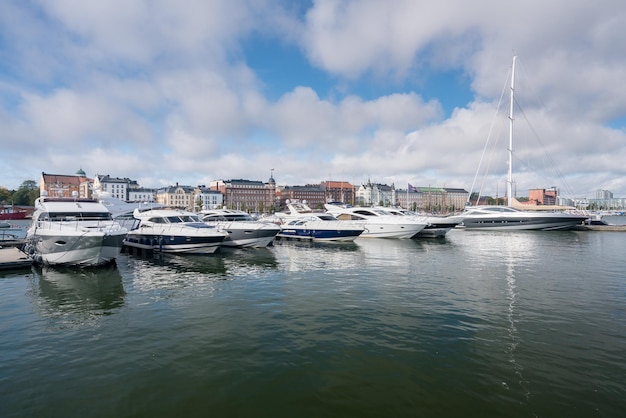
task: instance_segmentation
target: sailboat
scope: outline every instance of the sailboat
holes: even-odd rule
[[[509,132],[508,161],[507,186],[507,206],[466,206],[465,210],[461,215],[463,221],[460,227],[468,229],[493,230],[557,230],[570,229],[584,222],[589,216],[565,211],[576,209],[574,208],[559,206],[537,206],[530,210],[520,203],[512,196],[513,172],[512,166],[513,156],[513,123],[516,56],[513,56],[510,87]]]

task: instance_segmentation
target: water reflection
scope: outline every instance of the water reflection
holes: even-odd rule
[[[360,246],[353,242],[337,243],[320,243],[301,241],[279,241],[275,243],[276,250],[280,257],[280,263],[283,268],[290,272],[296,272],[310,270],[323,270],[327,271],[336,270],[342,270],[351,265],[358,265],[363,257]]]
[[[68,324],[82,324],[86,321],[101,316],[111,315],[125,304],[125,292],[120,273],[115,266],[104,268],[83,270],[33,266],[32,272],[38,284],[38,297],[36,303],[42,315],[52,319],[59,319]]]

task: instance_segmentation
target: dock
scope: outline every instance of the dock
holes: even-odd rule
[[[608,224],[610,225],[578,225],[572,229],[578,231],[605,231],[622,232],[626,232],[626,225],[614,225]]]
[[[0,250],[0,270],[8,270],[29,268],[32,264],[32,259],[30,258],[15,245],[11,245],[7,246],[5,243],[1,243]]]

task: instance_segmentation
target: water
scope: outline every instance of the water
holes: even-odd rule
[[[626,232],[508,232],[451,231],[444,240],[358,240],[352,244],[281,243],[267,249],[226,251],[212,256],[149,258],[123,254],[114,268],[81,271],[48,268],[17,272],[0,272],[0,416],[97,417],[244,416],[299,417],[339,416],[344,417],[414,416],[619,417],[626,408],[626,263],[623,257]]]

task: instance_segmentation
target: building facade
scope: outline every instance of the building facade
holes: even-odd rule
[[[139,188],[141,187],[133,188],[132,187],[128,189],[128,197],[127,202],[155,202],[155,189],[145,188]]]
[[[224,197],[221,192],[202,186],[199,186],[195,191],[194,201],[195,203],[195,208],[198,210],[206,210],[213,209],[222,208],[224,204]]]
[[[210,189],[221,192],[224,198],[224,207],[231,209],[243,210],[250,212],[270,212],[274,211],[276,204],[276,184],[272,176],[267,183],[259,181],[241,179],[227,180],[215,180],[210,183]]]
[[[286,207],[286,200],[306,202],[308,206],[314,209],[322,209],[324,204],[326,201],[326,190],[319,185],[307,185],[305,186],[286,186],[277,188],[277,194],[278,208],[282,209]]]
[[[74,175],[51,174],[42,172],[40,179],[40,195],[46,195],[53,197],[73,197],[73,193],[76,192],[77,196],[81,198],[91,198],[91,192],[90,194],[92,180],[86,177],[85,172],[81,169]]]
[[[467,201],[469,194],[466,190],[457,188],[415,187],[411,186],[405,190],[398,190],[396,194],[398,199],[397,204],[402,207],[414,211],[432,213],[432,212],[443,213],[457,212],[463,210]]]
[[[320,186],[324,190],[325,194],[326,201],[330,201],[339,202],[355,205],[355,187],[348,182],[344,181],[329,181],[327,182],[321,182]]]
[[[362,184],[357,190],[355,194],[355,204],[361,206],[395,206],[397,203],[397,198],[395,186],[392,184],[391,186],[372,183],[368,180],[367,184]]]
[[[188,186],[183,186],[176,184],[176,185],[158,189],[155,193],[155,201],[161,205],[179,208],[191,211],[193,211],[195,207],[194,197],[195,195],[195,188]]]
[[[132,181],[128,178],[114,178],[108,175],[102,175],[96,174],[93,183],[94,190],[107,193],[111,197],[126,201],[129,201],[129,193],[130,185]]]

